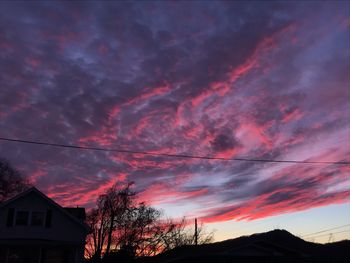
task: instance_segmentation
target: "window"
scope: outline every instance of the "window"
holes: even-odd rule
[[[9,208],[8,211],[7,219],[6,223],[7,227],[18,226],[27,226],[42,227],[51,228],[52,212],[49,208],[47,211],[33,211],[17,210],[13,208]]]
[[[33,211],[31,214],[31,226],[43,226],[44,224],[44,219],[45,215],[44,212]]]
[[[14,247],[10,247],[8,248],[7,257],[7,261],[0,261],[3,262],[14,263],[18,263],[27,262],[25,263],[39,262],[39,255],[40,257],[39,247],[32,247],[30,248],[22,246],[18,246]]]
[[[14,208],[9,208],[8,210],[7,219],[6,226],[8,227],[12,227],[14,222],[15,210]],[[0,262],[2,262],[1,260]]]
[[[16,212],[16,216],[15,225],[18,226],[26,226],[28,225],[29,213],[28,211],[18,211]]]

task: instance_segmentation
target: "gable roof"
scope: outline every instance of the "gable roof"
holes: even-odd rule
[[[36,194],[47,201],[50,205],[54,207],[64,214],[70,219],[77,224],[82,227],[87,231],[90,231],[90,228],[83,222],[70,213],[57,203],[40,191],[35,187],[31,187],[26,190],[20,193],[4,202],[0,204],[0,209],[7,206],[15,201],[24,197],[31,193],[35,193]]]

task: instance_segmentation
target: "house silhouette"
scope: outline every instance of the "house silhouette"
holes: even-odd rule
[[[83,263],[84,255],[85,238],[89,231],[88,226],[84,223],[85,217],[85,208],[63,208],[58,204],[34,187],[27,190],[8,200],[0,205],[0,263]]]

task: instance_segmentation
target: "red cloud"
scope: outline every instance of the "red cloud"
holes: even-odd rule
[[[42,64],[41,60],[37,58],[33,57],[29,57],[27,58],[26,59],[26,63],[32,67],[35,68]]]
[[[139,201],[146,200],[151,200],[151,204],[174,203],[179,202],[187,200],[192,200],[198,197],[205,195],[209,190],[205,188],[196,190],[188,191],[183,191],[175,190],[175,186],[169,186],[163,183],[157,183],[152,185],[138,195]]]
[[[109,146],[113,145],[113,140],[114,142],[117,138],[117,133],[115,128],[114,127],[110,127],[104,126],[102,129],[102,130],[95,132],[92,134],[85,137],[83,137],[78,140],[79,144],[84,145],[88,142],[93,142],[97,143],[102,146]]]
[[[338,203],[343,203],[348,201],[350,197],[350,189],[340,190],[336,191],[329,187],[347,180],[345,176],[350,168],[345,166],[341,169],[331,166],[323,167],[325,166],[312,167],[308,166],[292,165],[282,169],[277,172],[271,177],[257,184],[258,194],[238,203],[240,204],[228,205],[204,210],[200,211],[205,222],[214,222],[232,220],[253,220],[274,215],[305,210],[315,207]]]
[[[117,134],[118,134],[117,126],[115,122],[124,107],[128,107],[132,105],[140,103],[144,101],[149,100],[154,97],[157,97],[165,94],[169,92],[171,88],[167,85],[153,88],[139,96],[135,97],[120,105],[114,105],[108,112],[106,124],[96,131],[94,131],[89,135],[86,136],[79,139],[79,143],[85,144],[87,142],[93,142],[97,143],[102,146],[111,146],[118,138]],[[142,124],[138,124],[140,125],[135,131],[137,135],[143,129]],[[147,125],[147,120],[144,120],[143,125]]]
[[[80,184],[72,186],[70,182],[62,184],[49,187],[48,192],[50,193],[47,195],[55,200],[58,200],[60,204],[64,206],[68,206],[72,204],[84,205],[88,204],[90,205],[95,203],[99,195],[104,193],[117,182],[124,183],[128,174],[122,173],[115,175],[111,176],[107,181],[95,183],[97,182],[91,179],[80,178]],[[66,189],[74,189],[74,195],[71,195],[71,191],[67,193]]]
[[[167,84],[162,86],[151,88],[146,89],[142,94],[129,100],[121,106],[128,106],[139,103],[143,101],[149,100],[154,97],[157,97],[163,95],[167,93],[171,90],[169,84],[168,86]]]
[[[39,179],[46,176],[47,174],[47,172],[42,170],[38,170],[34,172],[29,176],[29,181],[34,185],[38,184]]]
[[[258,140],[260,144],[266,145],[264,146],[268,149],[272,149],[273,145],[272,137],[271,139],[267,134],[267,130],[270,126],[272,124],[268,123],[264,125],[259,125],[249,120],[243,120],[240,125],[237,131],[238,134],[241,134],[243,141],[244,139],[248,141],[248,143],[251,143]]]
[[[350,190],[343,191],[331,194],[320,194],[306,189],[303,191],[297,191],[296,195],[291,195],[290,199],[270,204],[268,203],[268,199],[276,194],[290,193],[287,191],[292,191],[293,194],[297,189],[287,189],[277,190],[273,192],[262,195],[256,198],[237,206],[226,206],[215,209],[208,209],[201,212],[208,215],[203,217],[202,221],[207,223],[233,220],[253,220],[284,213],[295,212],[326,205],[338,203],[343,203],[347,202],[350,196]]]

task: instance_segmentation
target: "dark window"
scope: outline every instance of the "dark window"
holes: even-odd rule
[[[51,228],[52,221],[51,223],[52,219],[52,210],[48,209],[46,212],[45,225],[45,227],[49,228],[50,226]]]
[[[7,227],[11,227],[13,226],[14,216],[14,212],[15,212],[14,208],[9,208],[8,210],[7,221],[6,223]]]
[[[17,211],[16,214],[16,220],[15,222],[16,226],[26,226],[28,225],[29,213],[28,211]]]
[[[31,226],[43,226],[44,224],[44,216],[45,216],[44,212],[33,211],[31,217]]]
[[[39,248],[37,247],[32,247],[30,248],[18,246],[13,248],[8,248],[8,251],[6,256],[8,261],[2,261],[0,262],[17,263],[29,263],[38,262],[39,260]]]
[[[69,262],[69,251],[68,251],[63,248],[49,248],[43,256],[44,262],[56,262],[58,263]]]

